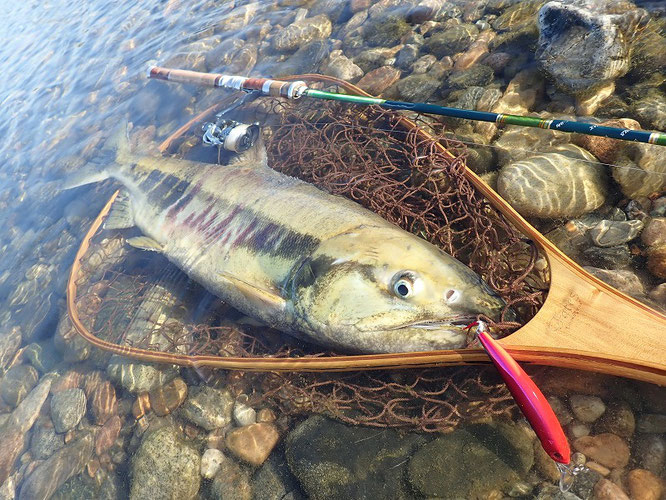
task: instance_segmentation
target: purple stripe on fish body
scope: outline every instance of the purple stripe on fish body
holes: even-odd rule
[[[183,209],[189,205],[189,204],[201,190],[201,181],[192,187],[192,189],[183,196],[171,207],[167,213],[167,218],[173,220]]]

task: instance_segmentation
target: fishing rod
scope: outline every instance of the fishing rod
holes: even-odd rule
[[[536,117],[469,110],[424,103],[412,103],[369,97],[330,92],[309,88],[304,81],[295,81],[291,82],[261,78],[252,78],[165,68],[152,65],[149,70],[149,78],[175,82],[238,90],[249,92],[257,92],[266,95],[296,99],[303,97],[346,102],[363,105],[376,105],[386,109],[401,110],[479,121],[555,130],[564,132],[605,137],[622,140],[666,146],[666,133],[617,128],[576,121],[556,119],[543,119]]]

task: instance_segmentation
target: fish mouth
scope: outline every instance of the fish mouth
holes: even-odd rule
[[[395,330],[413,328],[427,330],[438,330],[444,328],[449,328],[462,329],[478,319],[476,315],[460,315],[441,320],[426,320],[404,324],[391,329]]]

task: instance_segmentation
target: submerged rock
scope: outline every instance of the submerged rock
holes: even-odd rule
[[[221,390],[206,386],[201,386],[191,390],[187,398],[179,410],[184,418],[201,427],[207,430],[211,430],[223,427],[231,422],[234,403],[234,398],[228,390]]]
[[[80,421],[86,411],[86,397],[84,391],[78,388],[74,388],[61,391],[54,395],[51,400],[51,416],[56,432],[63,433],[72,430]]]
[[[627,465],[630,457],[630,451],[628,446],[623,439],[613,434],[607,433],[603,433],[595,436],[585,436],[575,440],[573,443],[573,448],[582,453],[587,457],[607,467],[612,468],[623,467]]]
[[[517,211],[526,216],[553,218],[576,217],[598,208],[605,202],[607,181],[604,169],[591,154],[579,147],[570,144],[556,147],[545,153],[529,157],[524,160],[512,163],[502,168],[498,180],[498,191]]]
[[[36,385],[39,378],[38,373],[31,365],[16,365],[9,369],[5,375],[0,381],[0,396],[6,404],[13,408],[17,406]]]
[[[434,55],[438,58],[446,56],[451,56],[457,53],[465,51],[472,43],[478,34],[478,28],[471,24],[464,24],[451,27],[441,32],[435,33],[428,38],[425,43],[425,49]]]
[[[597,13],[575,5],[551,0],[539,10],[539,43],[536,56],[541,66],[550,76],[555,84],[570,94],[589,93],[591,89],[611,82],[627,73],[630,67],[629,47],[620,29],[614,22],[615,18],[609,15]]]
[[[426,74],[418,74],[416,75],[411,75],[404,78],[397,83],[397,90],[402,99],[409,102],[423,102],[428,100],[435,92],[441,84],[438,80]]]
[[[589,234],[594,245],[601,247],[610,247],[626,243],[636,238],[640,233],[644,225],[642,221],[638,220],[622,221],[603,220],[594,227],[590,229]]]
[[[523,462],[524,455],[533,453],[531,441],[528,449],[516,448],[517,441],[512,441],[507,434],[490,425],[481,424],[467,427],[442,436],[422,447],[414,456],[409,464],[409,481],[416,490],[426,497],[455,498],[474,498],[486,495],[493,490],[500,490],[519,480],[521,475],[532,466],[531,461]]]
[[[285,28],[277,32],[271,41],[271,45],[273,49],[279,52],[290,52],[309,42],[316,40],[322,40],[328,38],[332,31],[332,25],[330,20],[324,13],[310,18],[306,18],[296,21]]]
[[[286,439],[286,455],[290,470],[296,476],[305,492],[313,499],[344,498],[405,499],[413,496],[403,483],[402,478],[406,471],[408,459],[416,448],[425,442],[425,437],[414,434],[401,435],[392,430],[348,426],[321,416],[312,416],[295,428]]]
[[[279,440],[279,434],[274,424],[270,423],[255,423],[235,429],[227,434],[225,441],[228,449],[237,457],[247,463],[254,466],[258,466],[264,463]]]
[[[36,467],[26,479],[21,487],[19,500],[49,499],[56,490],[70,478],[81,472],[92,456],[93,450],[93,433],[88,433],[71,443],[55,453],[48,459]]]
[[[190,499],[195,497],[199,489],[201,479],[200,472],[200,456],[197,450],[182,439],[177,429],[169,426],[165,426],[145,435],[132,461],[132,476],[130,498],[138,500],[147,498],[162,499]]]

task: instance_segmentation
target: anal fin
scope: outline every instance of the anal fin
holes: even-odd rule
[[[104,229],[124,229],[132,227],[136,224],[135,223],[130,200],[129,195],[126,191],[122,191],[113,203],[110,213],[104,223]]]
[[[150,251],[161,252],[163,251],[163,246],[159,243],[153,239],[147,236],[138,236],[127,239],[127,242],[129,245],[139,249]]]
[[[227,273],[220,273],[220,277],[236,289],[255,307],[259,309],[267,309],[275,313],[282,312],[286,306],[286,300],[280,296],[279,292],[275,290],[270,290],[256,286],[245,281],[239,279]]]

